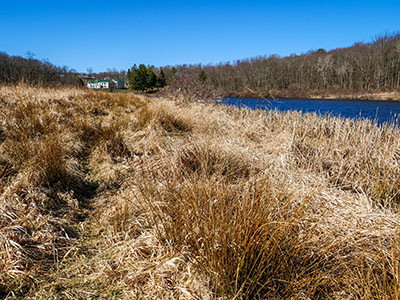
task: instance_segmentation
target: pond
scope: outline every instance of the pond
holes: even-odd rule
[[[247,107],[253,109],[263,109],[267,110],[274,109],[282,111],[294,110],[304,112],[302,113],[314,112],[321,115],[329,115],[355,119],[367,118],[380,124],[391,122],[398,123],[398,119],[400,116],[400,101],[386,101],[364,100],[318,99],[267,99],[245,98],[224,98],[221,102],[227,105],[232,105],[240,107]]]

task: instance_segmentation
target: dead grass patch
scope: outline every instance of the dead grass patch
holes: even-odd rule
[[[287,113],[243,110],[187,101],[174,102],[169,100],[71,89],[49,90],[20,86],[0,88],[0,292],[2,298],[53,299],[309,299],[399,299],[399,218],[398,213],[399,167],[399,130],[392,126],[379,127],[366,121],[355,121],[291,112]]]

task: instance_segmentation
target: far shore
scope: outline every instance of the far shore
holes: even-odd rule
[[[379,92],[354,92],[356,93],[348,92],[332,92],[320,93],[308,92],[300,91],[302,92],[282,91],[270,91],[264,94],[255,92],[253,93],[249,92],[241,93],[232,93],[226,97],[251,98],[265,98],[298,99],[332,99],[355,100],[367,100],[390,101],[400,101],[400,91],[393,91],[389,92],[385,91]]]
[[[360,100],[371,100],[392,101],[400,101],[400,94],[399,90],[394,92],[367,92],[352,94],[339,94],[331,93],[318,95],[318,94],[309,96],[312,99],[318,98],[331,99],[339,99]]]

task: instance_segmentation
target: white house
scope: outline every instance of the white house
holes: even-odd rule
[[[97,89],[107,89],[112,88],[123,89],[125,88],[124,83],[124,81],[120,79],[107,79],[103,80],[88,80],[87,85],[88,88]]]
[[[107,80],[88,80],[87,86],[88,88],[99,89],[108,89],[110,86],[110,82]]]

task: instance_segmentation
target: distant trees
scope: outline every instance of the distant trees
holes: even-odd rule
[[[144,64],[140,64],[138,68],[135,64],[129,71],[128,69],[129,83],[130,89],[137,91],[148,91],[165,86],[166,80],[163,70],[160,70],[158,77],[154,71],[154,68],[149,66],[147,68]]]
[[[311,92],[327,93],[332,92],[354,92],[370,90],[389,91],[400,90],[400,34],[379,36],[369,43],[356,43],[350,47],[328,51],[320,49],[300,55],[293,55],[282,58],[276,55],[265,57],[257,57],[224,64],[202,66],[198,65],[183,65],[172,67],[163,67],[170,89],[185,90],[188,85],[193,91],[199,88],[198,82],[202,82],[201,88],[222,96],[238,95],[236,96],[248,95],[253,91],[258,95],[273,95],[277,90],[281,94],[299,96],[306,95]]]
[[[89,66],[87,69],[87,73],[89,78],[91,78],[93,73],[93,68]]]
[[[66,67],[57,67],[46,61],[40,61],[34,58],[34,53],[27,51],[26,58],[18,56],[10,56],[4,52],[0,52],[0,84],[15,84],[22,82],[32,85],[52,86],[59,85],[82,85],[83,83],[75,73],[76,73]]]
[[[129,77],[129,74],[125,71],[127,70],[121,70],[119,71],[115,68],[109,68],[104,72],[94,73],[90,74],[92,75],[92,78],[101,80],[106,79],[113,79],[118,80],[118,79],[122,80],[127,81]]]

